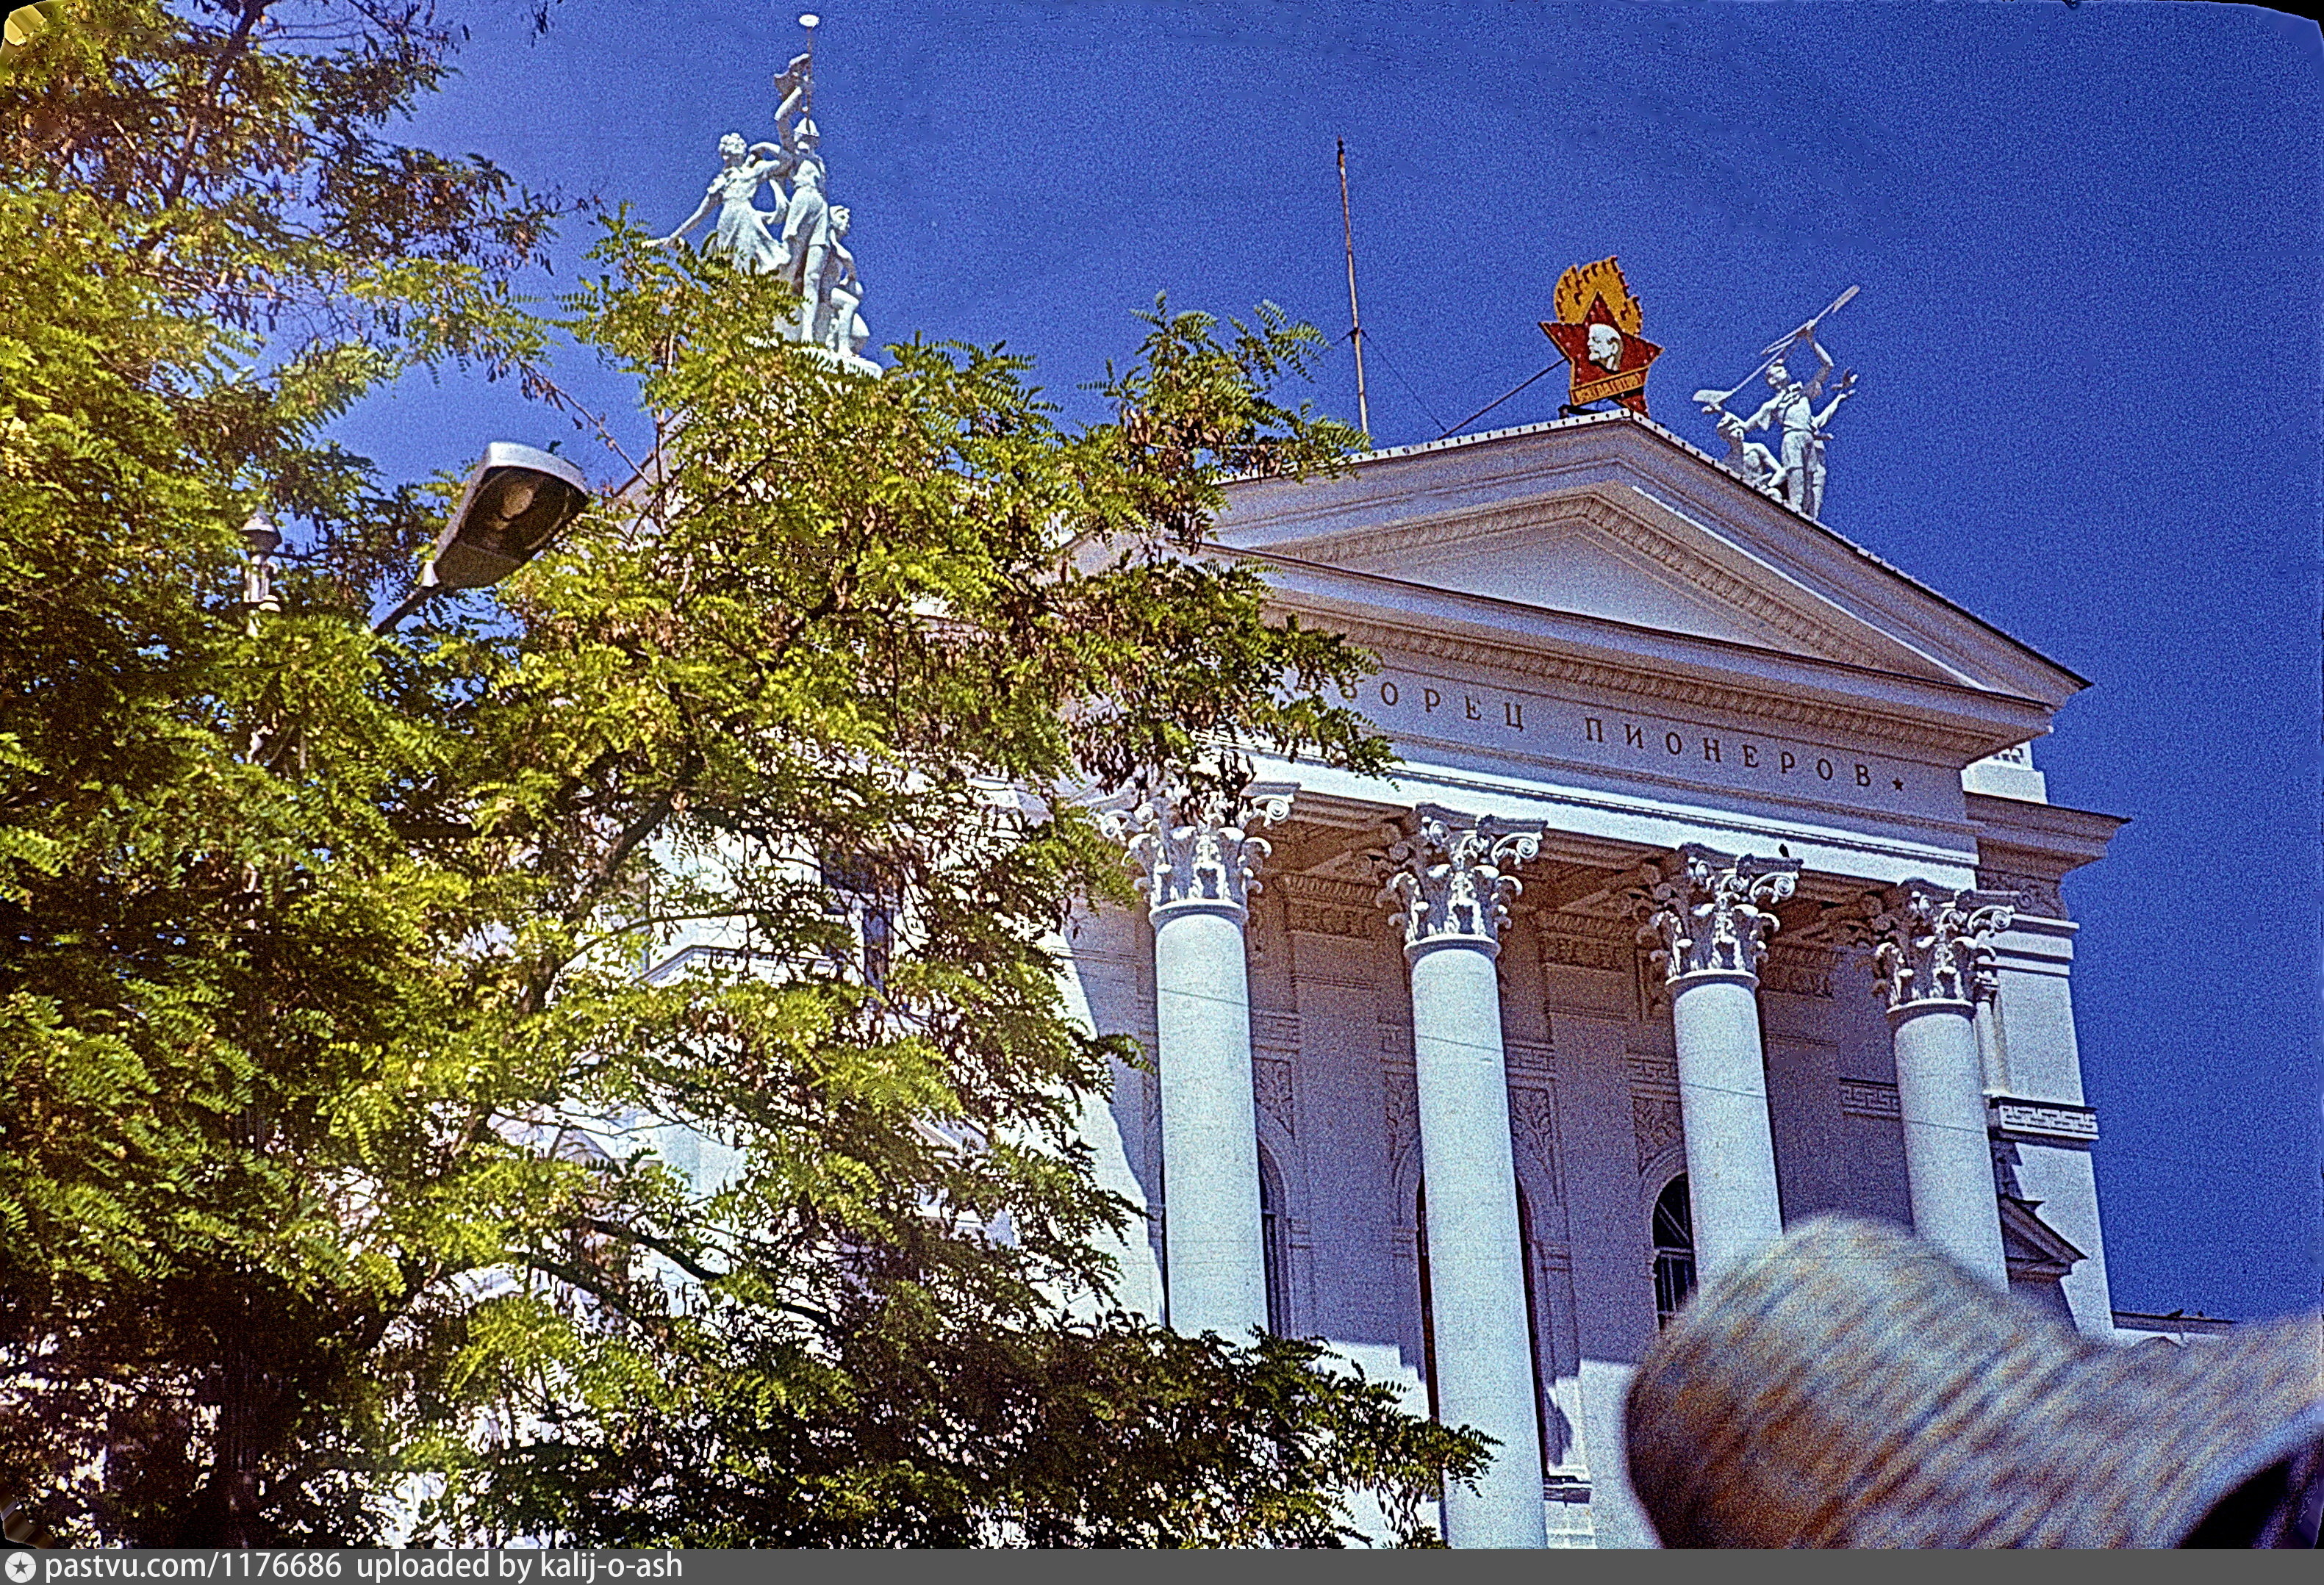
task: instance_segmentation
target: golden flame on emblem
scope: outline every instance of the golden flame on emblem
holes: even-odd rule
[[[1600,261],[1570,267],[1562,273],[1554,288],[1554,309],[1560,321],[1581,324],[1595,298],[1602,296],[1615,322],[1626,334],[1639,334],[1642,325],[1641,302],[1631,293],[1619,269],[1618,257],[1610,256]]]

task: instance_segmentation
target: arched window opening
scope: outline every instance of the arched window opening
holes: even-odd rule
[[[1521,1184],[1515,1187],[1520,1239],[1520,1264],[1526,1310],[1526,1337],[1534,1388],[1540,1458],[1545,1470],[1549,1468],[1547,1411],[1540,1346],[1539,1312],[1534,1266],[1535,1238],[1529,1204]],[[1416,1193],[1416,1249],[1422,1327],[1423,1363],[1430,1418],[1440,1418],[1438,1368],[1427,1225],[1426,1185],[1424,1179]]]
[[[1428,1243],[1426,1194],[1425,1179],[1417,1188],[1416,1203],[1416,1249],[1422,1328],[1423,1366],[1429,1415],[1432,1420],[1440,1419],[1438,1372],[1433,1304],[1433,1290]]]
[[[1655,1293],[1658,1326],[1666,1326],[1695,1286],[1696,1276],[1688,1176],[1683,1173],[1673,1178],[1657,1198],[1652,1216]]]
[[[1268,1331],[1278,1336],[1289,1336],[1290,1327],[1287,1275],[1289,1267],[1287,1233],[1280,1182],[1270,1157],[1263,1146],[1259,1148],[1259,1185],[1262,1240],[1262,1254]]]
[[[1516,1194],[1520,1238],[1520,1257],[1526,1307],[1526,1335],[1535,1399],[1536,1428],[1543,1470],[1545,1473],[1550,1468],[1547,1408],[1541,1354],[1541,1337],[1535,1265],[1536,1239],[1528,1201],[1520,1183]]]

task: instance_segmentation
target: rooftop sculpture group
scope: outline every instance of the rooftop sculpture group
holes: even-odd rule
[[[1696,391],[1694,400],[1708,416],[1715,413],[1717,431],[1729,448],[1723,464],[1750,484],[1780,496],[1794,509],[1812,519],[1820,515],[1825,480],[1824,447],[1828,424],[1844,401],[1855,392],[1855,372],[1843,370],[1829,402],[1817,409],[1835,364],[1818,341],[1819,325],[1858,294],[1853,285],[1833,303],[1802,327],[1763,349],[1764,363],[1732,391]],[[1769,390],[1766,399],[1746,417],[1729,410],[1726,405],[1762,374]],[[1803,382],[1791,370],[1804,350],[1819,363],[1815,374]],[[1757,429],[1775,429],[1780,433],[1780,453],[1746,438]]]
[[[661,242],[673,246],[715,210],[716,221],[704,249],[747,273],[782,275],[799,292],[802,306],[786,338],[819,348],[844,367],[876,375],[881,368],[861,352],[870,334],[858,312],[863,292],[853,255],[844,244],[851,222],[848,209],[829,204],[818,131],[812,115],[812,31],[820,19],[811,14],[799,19],[809,31],[810,46],[773,79],[780,100],[775,115],[777,141],[747,144],[740,133],[729,132],[718,143],[722,164],[696,210]],[[777,205],[771,211],[757,208],[754,198],[762,185],[772,189]]]

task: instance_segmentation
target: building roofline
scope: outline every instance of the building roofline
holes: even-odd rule
[[[1738,478],[1719,460],[1657,421],[1625,409],[1591,413],[1365,452],[1347,458],[1342,465],[1351,472],[1475,447],[1493,445],[1540,435],[1605,426],[1630,425],[1731,482],[1734,487],[1770,504],[1802,525],[2061,676],[2076,693],[2091,686],[2089,679],[1888,561],[1766,491],[1757,490]]]

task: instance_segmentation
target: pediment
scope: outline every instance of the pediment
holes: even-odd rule
[[[1844,611],[1815,600],[1697,532],[1637,491],[1600,485],[1492,511],[1412,520],[1364,533],[1270,547],[1280,554],[1423,585],[1647,628],[1846,662],[1918,668],[1909,653],[1847,619]]]
[[[1214,536],[1222,547],[1270,562],[1361,576],[1392,605],[1393,585],[1490,600],[1515,611],[1558,613],[1657,634],[1712,641],[2043,703],[2053,709],[2083,686],[2082,680],[1823,527],[1747,484],[1661,426],[1628,415],[1592,415],[1517,431],[1376,455],[1330,478],[1246,481],[1234,485]]]

